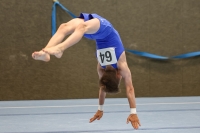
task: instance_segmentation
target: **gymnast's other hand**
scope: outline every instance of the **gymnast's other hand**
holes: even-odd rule
[[[130,121],[134,129],[138,129],[139,127],[140,125],[141,127],[137,114],[130,114],[128,118],[127,119],[127,125],[129,122]]]
[[[90,119],[90,123],[97,119],[98,120],[100,120],[103,115],[103,111],[98,110],[94,116]]]

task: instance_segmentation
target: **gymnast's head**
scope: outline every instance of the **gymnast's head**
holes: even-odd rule
[[[101,78],[99,82],[100,88],[107,93],[119,93],[120,91],[119,86],[121,78],[121,75],[119,74],[118,69],[116,69],[111,66],[106,66],[106,68],[104,72],[102,77]]]

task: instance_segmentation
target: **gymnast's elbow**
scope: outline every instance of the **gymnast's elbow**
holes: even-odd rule
[[[126,90],[127,95],[133,95],[134,93],[134,88],[132,87],[127,87]]]

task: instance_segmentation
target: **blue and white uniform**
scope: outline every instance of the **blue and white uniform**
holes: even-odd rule
[[[85,37],[96,41],[96,55],[99,62],[102,67],[105,68],[107,64],[108,65],[112,65],[115,68],[117,68],[117,62],[122,53],[123,53],[124,49],[122,42],[118,33],[114,28],[110,22],[104,18],[96,14],[93,14],[81,13],[79,17],[80,18],[84,19],[84,21],[87,21],[91,19],[95,18],[99,19],[100,23],[100,27],[98,31],[96,33],[92,34],[84,34],[84,38]]]

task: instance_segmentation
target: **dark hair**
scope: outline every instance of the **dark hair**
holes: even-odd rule
[[[113,68],[109,67],[109,69],[106,69],[104,73],[99,82],[100,86],[103,90],[104,91],[108,93],[116,93],[120,92],[119,85],[120,80],[121,79],[117,78],[117,74],[118,70]]]

